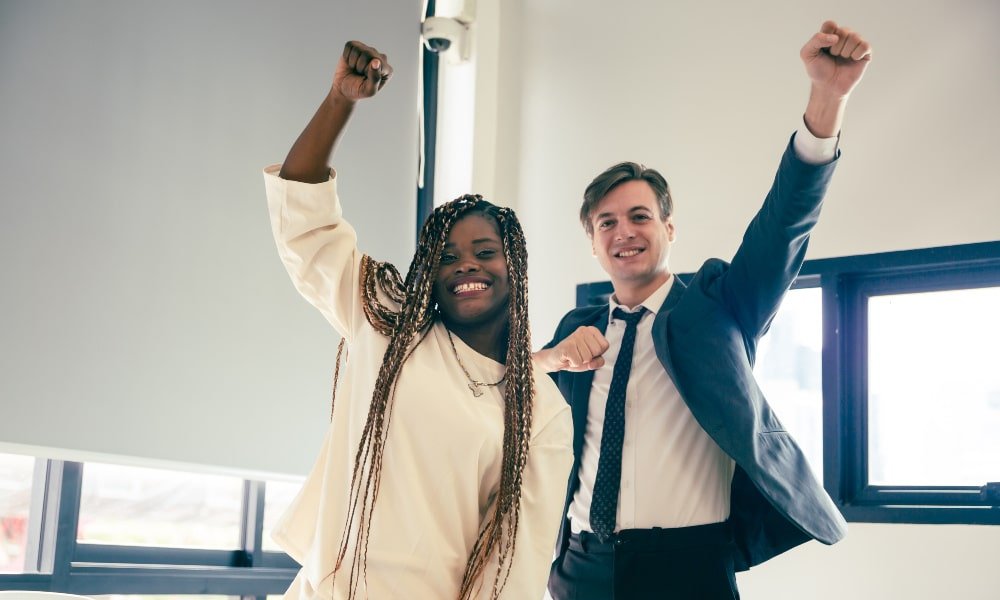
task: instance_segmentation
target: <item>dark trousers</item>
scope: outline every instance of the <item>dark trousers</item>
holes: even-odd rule
[[[708,525],[670,529],[625,530],[614,535],[612,539],[603,543],[593,534],[586,532],[570,535],[568,550],[552,565],[548,586],[553,600],[739,600],[735,579],[732,537],[727,522]]]

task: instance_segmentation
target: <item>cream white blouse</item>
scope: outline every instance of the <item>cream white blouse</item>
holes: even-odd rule
[[[467,560],[499,487],[503,428],[503,386],[486,388],[483,396],[473,397],[442,324],[436,323],[403,365],[391,403],[391,418],[384,450],[381,482],[369,536],[366,577],[356,597],[378,600],[397,598],[446,600],[457,597]],[[270,535],[303,567],[284,597],[346,599],[353,544],[335,578],[333,572],[346,520],[353,463],[367,416],[375,382],[389,340],[370,327],[362,309],[359,276],[361,258],[354,229],[343,219],[334,174],[323,184],[307,184],[278,178],[279,164],[264,169],[271,223],[280,256],[297,290],[322,313],[349,344],[349,358],[342,367],[334,415],[316,461],[303,486]],[[520,600],[542,598],[561,517],[567,478],[572,462],[572,423],[569,408],[551,379],[537,370],[530,449],[523,477],[520,519],[511,569],[501,597]],[[481,381],[498,381],[505,367],[471,349],[455,336],[455,348],[472,377]],[[496,555],[484,573],[475,597],[489,598],[496,571]]]

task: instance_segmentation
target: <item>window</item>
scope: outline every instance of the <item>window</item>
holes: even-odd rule
[[[22,531],[21,522],[27,522],[26,533],[4,540],[2,559],[13,565],[14,573],[0,573],[0,589],[25,589],[83,594],[111,599],[200,597],[217,598],[259,598],[284,592],[295,576],[299,566],[282,552],[262,552],[261,533],[264,517],[265,483],[230,477],[93,463],[80,463],[0,455],[0,507],[6,522],[19,523],[11,531]],[[281,504],[280,485],[276,503]]]
[[[841,298],[834,321],[844,326],[840,334],[831,336],[839,378],[834,386],[841,434],[835,439],[827,439],[829,458],[837,463],[843,476],[834,488],[848,519],[867,521],[1000,524],[1000,407],[1000,377],[997,368],[1000,357],[1000,242],[877,255],[872,269],[853,269],[839,278],[835,296]]]
[[[302,486],[302,482],[268,481],[266,487],[263,526],[262,548],[266,551],[280,551],[278,545],[272,540],[270,533],[278,520],[292,501]]]
[[[822,290],[818,286],[790,290],[768,332],[759,343],[755,368],[755,375],[766,398],[783,424],[802,448],[817,478],[822,482],[823,452],[822,346]]]
[[[1000,287],[875,296],[868,299],[868,479],[870,484],[923,486],[944,485],[980,487],[990,481],[1000,481],[1000,291]]]
[[[237,478],[96,463],[87,463],[84,468],[78,539],[82,543],[101,543],[189,548],[213,548],[234,549],[240,547],[240,512],[243,481]]]

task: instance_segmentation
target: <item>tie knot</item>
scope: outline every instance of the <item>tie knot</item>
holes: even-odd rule
[[[613,316],[616,319],[622,319],[630,326],[635,326],[640,320],[646,311],[645,307],[640,306],[639,309],[634,312],[629,312],[619,307],[614,309]]]

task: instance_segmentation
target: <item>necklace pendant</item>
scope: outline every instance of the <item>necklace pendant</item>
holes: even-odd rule
[[[471,391],[475,397],[480,397],[483,395],[483,391],[481,391],[476,383],[469,383],[468,386]]]

